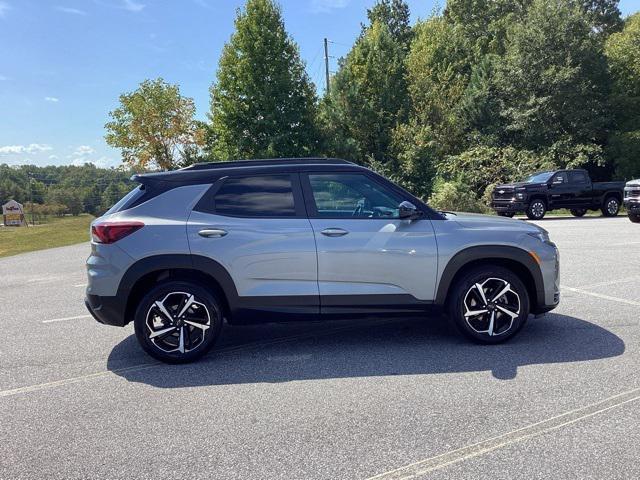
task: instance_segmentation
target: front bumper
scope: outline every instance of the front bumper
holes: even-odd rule
[[[495,211],[501,213],[514,213],[526,211],[527,207],[527,204],[523,202],[511,201],[491,201],[491,208]]]
[[[96,321],[103,324],[117,326],[124,326],[126,323],[125,313],[126,305],[118,297],[112,296],[102,296],[87,294],[85,298],[85,305]]]
[[[629,213],[630,213],[635,215],[640,214],[640,198],[634,198],[633,200],[627,199],[624,201],[624,205]]]

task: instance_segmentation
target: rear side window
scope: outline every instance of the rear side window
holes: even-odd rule
[[[125,210],[131,206],[135,202],[145,193],[144,186],[140,185],[135,188],[126,195],[110,208],[105,214],[105,215],[119,212]]]
[[[588,178],[585,172],[577,171],[571,171],[573,172],[569,172],[569,174],[570,182],[576,184],[584,184],[588,183]]]
[[[238,177],[228,178],[216,193],[214,199],[214,209],[216,214],[229,216],[248,217],[292,217],[296,216],[292,184],[290,175],[268,175],[266,176]]]
[[[557,174],[553,177],[553,184],[564,184],[568,183],[567,173],[566,172],[562,172]]]

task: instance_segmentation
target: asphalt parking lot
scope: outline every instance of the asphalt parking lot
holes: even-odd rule
[[[623,217],[610,218],[547,219],[538,223],[548,230],[561,251],[562,301],[558,309],[542,318],[532,319],[514,341],[498,346],[469,345],[442,320],[370,320],[226,328],[216,350],[199,363],[180,366],[160,365],[140,352],[130,326],[123,329],[99,325],[88,316],[83,304],[87,244],[25,254],[0,260],[0,478],[195,478],[267,479],[526,478],[640,478],[640,294],[640,228]]]

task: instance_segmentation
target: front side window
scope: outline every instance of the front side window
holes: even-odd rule
[[[292,217],[296,216],[291,179],[290,175],[270,175],[266,176],[242,177],[234,177],[227,179],[214,196],[214,207],[216,214],[229,216],[248,217]]]
[[[403,200],[398,194],[384,187],[363,174],[310,174],[309,179],[318,216],[326,218],[399,218],[399,211],[398,206]]]
[[[562,172],[555,175],[552,182],[554,184],[566,184],[568,180],[567,181],[567,176],[566,172]]]

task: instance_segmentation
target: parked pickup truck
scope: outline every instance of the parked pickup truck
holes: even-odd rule
[[[521,182],[496,186],[493,192],[491,206],[499,215],[511,217],[517,212],[525,212],[529,219],[536,220],[542,219],[548,211],[564,208],[569,209],[574,216],[581,217],[589,210],[601,210],[604,216],[617,216],[623,200],[624,182],[592,182],[587,172],[581,169],[567,170],[547,171],[534,174]]]
[[[624,191],[624,204],[627,209],[629,219],[635,223],[640,223],[640,179],[627,182]]]

